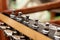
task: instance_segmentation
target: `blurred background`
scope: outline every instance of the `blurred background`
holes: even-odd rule
[[[44,4],[55,1],[56,0],[7,0],[7,5],[9,10],[13,10],[11,9],[19,10],[17,9],[21,10],[20,9],[32,8],[42,5],[40,4]],[[50,21],[52,19],[50,18],[54,18],[50,16],[53,15],[50,10],[43,10],[45,11],[34,12],[36,13],[25,14],[28,15],[29,15],[31,19],[35,20],[36,19],[40,20],[42,22]],[[60,9],[53,9],[52,12],[55,12],[54,16],[55,14],[54,19],[55,20],[60,20]],[[26,15],[24,15],[24,16],[25,16]]]

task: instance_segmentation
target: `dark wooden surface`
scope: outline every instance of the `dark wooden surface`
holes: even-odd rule
[[[0,12],[6,10],[7,9],[6,0],[0,0]]]
[[[52,20],[49,22],[55,24],[60,25],[60,20]]]
[[[0,30],[0,40],[9,40],[9,39],[6,35],[5,37],[5,32],[4,34],[3,30]]]

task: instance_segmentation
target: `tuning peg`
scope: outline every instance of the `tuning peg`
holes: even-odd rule
[[[6,26],[0,26],[1,29],[4,30],[8,27]]]
[[[52,38],[54,38],[54,36],[57,30],[56,26],[52,25],[51,26],[49,30],[48,36]]]
[[[12,10],[14,11],[10,14],[10,18],[15,19],[16,15],[15,14],[15,10]]]
[[[8,36],[12,36],[13,31],[11,30],[4,30],[5,34]]]
[[[0,22],[1,27],[3,25],[5,24],[2,22]]]
[[[60,40],[60,27],[57,27],[57,30],[54,36],[54,39],[56,40]]]
[[[19,35],[14,35],[12,36],[13,40],[21,40]]]
[[[22,12],[18,12],[18,15],[19,17],[23,15],[23,13]]]

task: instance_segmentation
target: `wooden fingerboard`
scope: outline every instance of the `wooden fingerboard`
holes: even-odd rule
[[[0,14],[0,20],[1,20],[5,23],[9,25],[20,32],[29,37],[33,39],[34,40],[52,40],[52,39],[42,34],[37,32],[32,29],[31,29],[20,23],[6,16],[1,13]]]

